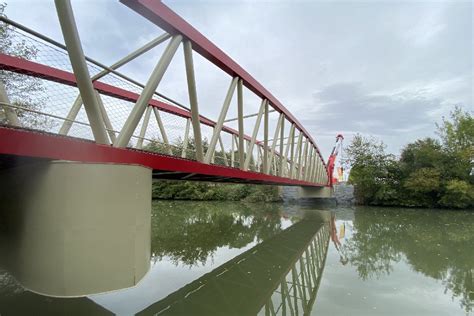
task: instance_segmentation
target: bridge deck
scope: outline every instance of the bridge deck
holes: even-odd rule
[[[213,164],[207,164],[188,159],[129,148],[116,148],[109,145],[101,145],[92,141],[54,134],[24,129],[0,126],[0,168],[11,167],[25,162],[31,163],[31,159],[24,158],[37,158],[34,160],[62,160],[79,161],[89,163],[112,163],[141,165],[153,169],[153,177],[159,179],[177,179],[203,181],[243,183],[253,183],[283,185],[312,186],[325,186],[325,184],[319,184],[293,179],[286,178],[249,171],[243,171],[239,169]]]

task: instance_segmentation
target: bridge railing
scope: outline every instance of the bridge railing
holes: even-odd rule
[[[237,64],[192,27],[159,1],[122,1],[127,5],[165,30],[163,34],[108,67],[84,55],[69,1],[55,1],[66,46],[4,17],[0,17],[7,30],[9,45],[3,45],[0,57],[0,119],[3,124],[92,140],[102,144],[146,150],[193,160],[208,164],[217,164],[302,181],[312,185],[326,185],[328,180],[326,165],[312,137],[283,105]],[[200,114],[199,109],[193,58],[196,52],[230,76],[230,83],[217,120],[212,120]],[[189,107],[156,91],[179,46],[183,47]],[[116,70],[155,48],[164,45],[163,54],[145,85]],[[244,98],[249,92],[261,100],[258,113],[245,113]],[[233,97],[237,99],[237,118],[227,118]],[[256,118],[249,136],[245,133],[244,120]],[[269,128],[272,122],[275,126],[272,139]],[[258,140],[257,136],[262,134],[264,140]]]

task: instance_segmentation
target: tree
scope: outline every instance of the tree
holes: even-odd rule
[[[465,181],[454,179],[456,180],[451,180],[447,183],[444,194],[440,200],[440,204],[445,207],[464,208],[470,207],[474,206],[474,187]]]
[[[444,117],[441,125],[437,124],[438,134],[442,141],[443,149],[447,155],[446,164],[447,178],[452,179],[457,178],[474,184],[474,176],[473,172],[474,166],[474,119],[469,112],[463,110],[458,106],[456,106],[450,115],[450,121]]]
[[[46,129],[52,127],[52,122],[48,118],[29,111],[24,109],[37,110],[41,110],[47,99],[46,95],[41,95],[45,88],[41,80],[34,77],[7,71],[0,70],[0,80],[3,84],[13,105],[20,107],[25,109],[16,108],[15,111],[23,126]],[[28,42],[8,24],[0,22],[0,53],[6,54],[29,60],[34,60],[38,53],[38,48]],[[6,3],[0,3],[0,16],[6,17],[4,12],[6,7]],[[6,123],[5,116],[0,116],[0,123]]]
[[[445,159],[440,142],[432,138],[427,138],[418,140],[405,146],[401,154],[400,161],[402,170],[405,176],[409,176],[413,172],[421,168],[435,168],[440,169],[445,161]]]
[[[372,138],[365,138],[360,135],[356,135],[347,150],[348,156],[347,161],[351,167],[349,182],[355,185],[355,199],[359,204],[382,205],[395,205],[413,207],[433,207],[466,208],[474,205],[474,174],[473,170],[474,158],[474,120],[468,112],[462,111],[460,107],[455,107],[448,119],[443,118],[443,125],[437,125],[441,141],[431,138],[420,139],[407,145],[403,148],[399,161],[393,155],[385,154],[385,147],[382,142]]]
[[[408,178],[404,179],[404,188],[407,190],[402,205],[407,206],[436,207],[441,185],[440,172],[435,168],[421,168],[409,174]]]
[[[393,155],[385,153],[385,145],[380,141],[374,138],[367,138],[357,133],[348,148],[345,150],[347,155],[346,164],[351,166],[349,180],[355,187],[354,195],[357,203],[362,204],[393,205],[398,205],[399,187],[400,182],[399,175],[399,166]]]

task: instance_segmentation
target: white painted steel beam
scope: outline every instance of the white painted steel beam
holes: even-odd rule
[[[183,143],[183,147],[181,155],[182,158],[186,158],[187,154],[187,149],[189,141],[189,133],[190,129],[191,119],[188,118],[186,122],[186,125],[184,138]]]
[[[114,147],[126,147],[147,106],[160,82],[174,55],[182,39],[181,35],[176,35],[175,34],[166,48],[160,60],[156,66],[143,90],[130,114],[125,123],[123,128],[114,144]]]
[[[214,131],[210,142],[209,147],[204,158],[204,163],[210,163],[212,156],[213,156],[218,139],[223,126],[224,120],[227,114],[235,89],[237,85],[238,78],[234,77],[232,80],[226,95],[219,117],[214,127]]]
[[[166,131],[163,124],[159,111],[156,107],[153,107],[153,111],[158,124],[161,135],[164,143],[167,149],[167,153],[170,155],[173,155],[172,150],[167,136]]]
[[[262,169],[263,173],[268,173],[270,165],[268,159],[268,142],[269,122],[269,112],[268,114],[269,108],[269,103],[267,102],[265,106],[264,115],[264,132],[263,151],[263,155],[262,159],[263,159]]]
[[[193,132],[196,150],[196,160],[200,162],[204,162],[204,156],[202,142],[201,130],[199,114],[198,104],[196,83],[195,79],[193,59],[192,50],[192,43],[188,40],[183,41],[183,48],[185,60],[186,73],[188,89],[189,100],[191,108],[191,112],[193,127]]]
[[[68,54],[82,99],[84,103],[86,114],[90,123],[92,132],[97,143],[104,144],[109,144],[109,142],[98,103],[95,95],[94,90],[81,44],[79,36],[75,22],[70,0],[55,0],[55,5]]]
[[[145,136],[149,121],[151,112],[151,108],[149,105],[146,110],[141,128],[141,129],[137,143],[137,147],[138,149],[142,149],[143,145],[143,141]]]
[[[244,170],[245,151],[244,136],[244,131],[243,108],[243,83],[242,79],[239,79],[237,87],[237,93],[238,115],[238,140],[239,138],[238,146],[239,162],[239,166],[241,170]]]
[[[247,156],[245,160],[244,166],[244,170],[248,170],[248,169],[250,162],[251,155],[253,151],[253,148],[256,142],[256,139],[260,125],[262,116],[266,105],[268,101],[264,98],[261,103],[260,109],[257,118],[254,128],[251,140],[247,150]]]

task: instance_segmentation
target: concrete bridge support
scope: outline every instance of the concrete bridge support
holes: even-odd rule
[[[63,161],[51,161],[23,165],[0,170],[0,223],[1,241],[8,255],[6,266],[24,287],[41,294],[55,296],[77,296],[108,291],[135,285],[148,272],[150,261],[151,207],[151,187],[152,183],[151,170],[140,166],[109,164],[91,164]]]
[[[334,187],[298,187],[298,203],[305,205],[312,205],[329,206],[336,205],[336,200],[334,196]]]
[[[280,195],[284,202],[295,203],[311,206],[334,206],[336,202],[334,191],[334,188],[330,187],[305,187],[289,186],[280,187]]]

